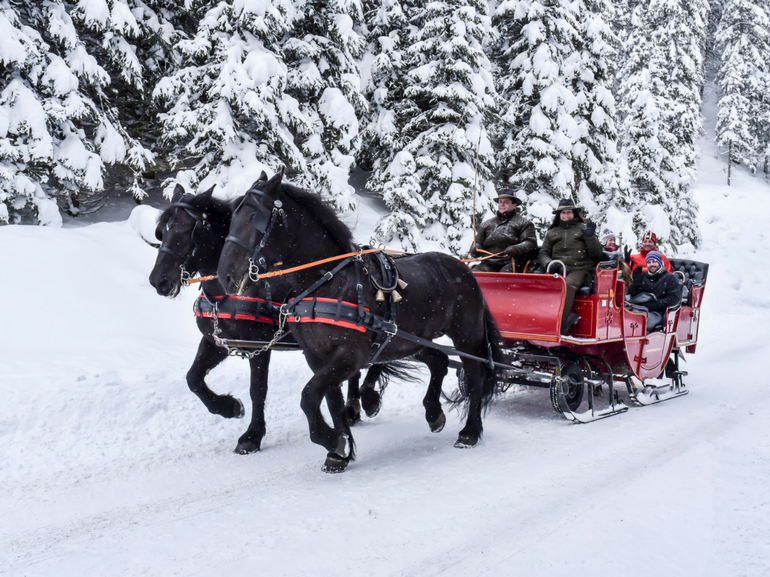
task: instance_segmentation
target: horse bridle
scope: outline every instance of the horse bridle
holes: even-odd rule
[[[226,236],[225,243],[231,242],[253,253],[249,259],[249,278],[256,283],[261,269],[267,270],[267,264],[264,256],[259,256],[265,246],[278,216],[282,218],[284,227],[288,229],[288,222],[280,200],[274,200],[266,193],[260,190],[251,188],[245,195],[233,213],[234,216],[241,207],[251,199],[257,196],[273,202],[273,208],[270,210],[258,202],[252,204],[256,209],[250,220],[253,227],[262,235],[260,241],[251,246],[234,235]]]
[[[211,231],[211,225],[200,210],[185,201],[194,196],[188,194],[184,196],[177,202],[172,204],[170,208],[175,209],[182,209],[190,215],[195,220],[195,224],[191,232],[192,247],[186,255],[182,255],[167,246],[163,245],[159,248],[159,252],[165,253],[180,261],[181,276],[181,280],[183,287],[188,285],[192,275],[186,270],[186,266],[192,258],[196,255],[198,248],[198,241],[202,233],[207,233]]]

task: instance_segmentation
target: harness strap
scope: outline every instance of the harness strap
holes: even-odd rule
[[[490,348],[486,359],[442,345],[399,329],[395,323],[387,321],[382,317],[373,314],[366,308],[362,323],[357,322],[358,314],[358,308],[355,304],[339,300],[320,298],[305,298],[294,303],[295,309],[294,317],[289,316],[286,322],[312,322],[335,325],[363,332],[370,331],[383,333],[387,335],[386,340],[371,360],[370,364],[374,363],[379,353],[390,340],[395,336],[416,344],[441,351],[448,355],[455,355],[473,360],[480,361],[499,368],[507,368],[507,366],[493,361]],[[339,309],[340,313],[339,320],[335,320]]]
[[[189,258],[195,251],[195,246],[193,249],[190,254],[191,255],[185,256],[181,255],[177,252],[165,246],[161,246],[158,250],[162,253],[166,253],[171,255],[173,257],[178,260],[182,263],[186,262]]]
[[[461,357],[484,362],[492,366],[502,368],[510,368],[505,365],[494,361],[491,356],[491,348],[488,348],[488,358],[486,359],[460,351],[454,348],[437,344],[430,340],[422,338],[397,328],[396,336],[408,341],[441,351],[448,355],[456,355]]]
[[[308,297],[294,303],[292,315],[288,316],[287,322],[302,323],[312,322],[335,325],[366,333],[367,327],[359,322],[357,305],[344,301],[319,297]],[[368,309],[364,309],[364,315],[372,316]]]
[[[290,300],[288,304],[284,306],[286,311],[289,315],[294,311],[295,307],[308,295],[315,291],[321,286],[332,279],[339,271],[353,261],[353,257],[348,257],[337,265],[334,269],[328,271],[312,285],[294,298]]]
[[[194,303],[194,313],[196,317],[214,318],[255,321],[273,325],[278,325],[280,305],[261,298],[233,296],[211,296],[201,295]]]
[[[395,328],[396,308],[396,304],[392,297],[392,293],[398,285],[398,271],[392,258],[388,255],[379,252],[374,255],[374,259],[379,266],[382,284],[378,283],[372,274],[369,276],[370,282],[378,291],[382,291],[386,301],[384,322],[392,323]],[[395,333],[392,331],[380,331],[372,344],[368,365],[374,364]],[[359,290],[359,300],[363,299],[362,286]]]
[[[252,251],[252,248],[243,242],[237,237],[230,235],[228,235],[225,240],[226,243],[229,242],[236,244],[249,251]]]
[[[359,324],[363,319],[364,315],[364,304],[363,287],[361,279],[361,263],[356,259],[354,263],[356,278],[356,287],[358,310],[358,320]]]

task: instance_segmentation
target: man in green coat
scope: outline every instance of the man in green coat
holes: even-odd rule
[[[589,284],[594,273],[595,263],[600,261],[602,256],[602,246],[595,234],[597,225],[584,219],[581,209],[567,199],[562,199],[554,212],[554,219],[545,236],[538,258],[540,264],[545,271],[552,261],[557,260],[563,262],[566,268],[565,280],[567,286],[564,309],[561,322],[561,333],[565,335],[580,318],[572,309],[574,303],[576,291],[581,287]],[[550,272],[563,273],[561,266],[555,265]]]

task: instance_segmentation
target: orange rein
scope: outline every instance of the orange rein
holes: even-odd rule
[[[466,263],[486,260],[491,258],[503,256],[507,253],[503,252],[495,253],[490,253],[482,249],[476,248],[477,252],[486,253],[488,256],[466,259],[459,259],[463,262]]]
[[[269,272],[257,275],[257,280],[279,276],[305,269],[314,267],[319,265],[353,256],[367,254],[375,252],[381,252],[383,249],[369,249],[367,250],[361,250],[340,255],[305,264],[287,269]],[[218,276],[214,275],[188,280],[189,284],[211,280],[215,280],[217,277]]]

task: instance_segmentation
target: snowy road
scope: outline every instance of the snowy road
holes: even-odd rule
[[[452,447],[461,423],[453,412],[443,433],[432,435],[422,417],[423,384],[392,382],[379,415],[354,429],[359,457],[343,475],[325,475],[319,470],[326,452],[308,441],[305,420],[299,408],[299,391],[310,373],[297,352],[274,355],[267,406],[268,433],[260,453],[244,457],[231,453],[247,421],[228,421],[208,414],[183,381],[198,340],[190,310],[195,294],[189,289],[174,302],[157,296],[146,281],[155,254],[126,223],[101,224],[80,229],[0,227],[2,270],[12,271],[13,292],[1,325],[0,487],[0,575],[55,576],[371,575],[376,576],[422,575],[761,576],[770,575],[770,406],[765,400],[770,302],[766,295],[768,276],[761,257],[767,220],[752,211],[767,197],[767,186],[743,174],[746,182],[727,199],[717,185],[699,191],[705,245],[695,257],[711,263],[698,354],[688,356],[688,396],[584,426],[570,424],[553,411],[545,389],[509,391],[486,415],[484,441],[472,451]],[[212,389],[237,395],[248,405],[247,362],[230,359],[208,377]]]

